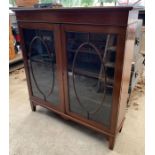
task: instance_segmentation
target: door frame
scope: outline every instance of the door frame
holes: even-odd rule
[[[29,21],[31,22],[18,22],[19,29],[21,40],[22,56],[23,54],[24,65],[27,81],[27,83],[29,91],[29,94],[31,106],[32,108],[34,102],[36,106],[38,102],[39,103],[38,105],[48,106],[50,108],[63,112],[65,111],[64,102],[63,84],[62,79],[62,69],[61,65],[62,61],[61,56],[61,50],[59,42],[61,42],[59,35],[56,33],[58,33],[57,28],[57,24],[48,23],[40,22],[35,22]],[[52,104],[52,100],[51,102],[47,101],[44,101],[44,100],[37,97],[33,96],[31,84],[29,67],[28,63],[27,52],[25,46],[23,31],[23,29],[31,29],[44,30],[53,31],[54,39],[55,50],[56,56],[56,68],[57,74],[58,76],[56,77],[57,79],[59,94],[59,100],[61,102],[56,105]]]
[[[109,132],[114,135],[116,133],[116,129],[118,116],[119,105],[121,89],[121,83],[124,59],[124,52],[126,33],[126,27],[120,27],[106,26],[80,25],[62,24],[61,27],[62,44],[62,48],[63,66],[64,73],[63,74],[64,87],[65,99],[65,107],[66,113],[72,117],[76,118],[79,120],[96,127],[107,132]],[[67,60],[66,41],[66,36],[65,32],[85,32],[104,33],[108,33],[117,34],[118,36],[117,41],[116,56],[115,69],[114,84],[112,102],[112,108],[110,122],[110,126],[109,128],[100,123],[94,122],[96,121],[89,120],[77,114],[70,111],[69,110],[69,94],[68,79],[67,64]]]

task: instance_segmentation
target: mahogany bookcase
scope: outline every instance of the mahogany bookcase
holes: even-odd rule
[[[47,108],[63,117],[65,119],[69,119],[92,129],[105,135],[109,141],[109,148],[113,149],[117,133],[121,131],[125,116],[125,110],[127,101],[133,51],[135,44],[135,32],[137,27],[138,11],[137,9],[130,7],[115,7],[81,8],[60,8],[56,9],[48,8],[28,8],[22,7],[20,8],[10,8],[15,12],[19,28],[21,39],[21,43],[29,94],[32,111],[35,111],[37,105]]]

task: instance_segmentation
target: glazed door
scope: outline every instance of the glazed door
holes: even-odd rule
[[[119,31],[114,29],[105,28],[98,26],[78,26],[65,25],[63,28],[65,39],[65,45],[64,54],[66,62],[65,75],[64,77],[66,82],[65,88],[66,90],[66,110],[68,114],[81,120],[91,124],[97,127],[102,128],[109,129],[111,123],[113,103],[113,98],[115,75],[115,71],[118,35]]]
[[[50,107],[58,109],[62,111],[64,111],[63,106],[62,94],[63,89],[62,91],[61,68],[59,62],[60,62],[59,49],[57,46],[56,41],[57,39],[55,29],[55,25],[39,23],[24,23],[20,24],[20,26],[21,31],[23,40],[24,49],[23,53],[24,55],[24,59],[27,67],[28,73],[27,77],[30,84],[31,99],[33,100],[37,100],[39,103],[48,105]]]

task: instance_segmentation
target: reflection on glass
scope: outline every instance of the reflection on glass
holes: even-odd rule
[[[90,120],[93,120],[103,124],[109,128],[110,121],[112,102],[113,85],[114,77],[114,69],[116,50],[116,44],[117,38],[115,34],[93,33],[66,32],[67,42],[67,47],[68,69],[69,93],[69,101],[70,111],[73,112]]]
[[[56,59],[54,43],[53,32],[44,30],[24,29],[24,40],[26,45],[26,49],[28,52],[27,56],[28,56],[29,69],[30,73],[30,77],[33,95],[46,101],[48,101],[56,105],[57,104],[59,103],[58,90],[58,86],[56,76],[57,78],[56,67]]]

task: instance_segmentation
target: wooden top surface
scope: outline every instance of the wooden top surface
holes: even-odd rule
[[[57,23],[74,24],[92,24],[96,25],[121,26],[125,26],[125,28],[128,24],[129,15],[129,12],[133,14],[131,18],[131,19],[136,18],[137,18],[137,10],[135,13],[135,8],[128,6],[124,7],[120,6],[115,6],[111,7],[110,6],[106,7],[72,7],[66,8],[68,7],[54,8],[41,8],[27,7],[23,7],[9,8],[16,13],[16,17],[18,21],[35,22],[45,22],[54,23],[59,24]]]
[[[14,7],[10,8],[11,10],[16,12],[21,11],[44,11],[42,10],[46,11],[44,10],[49,11],[57,11],[55,12],[59,11],[57,12],[62,11],[85,11],[83,12],[88,11],[128,11],[133,9],[133,7],[129,6],[131,7],[127,6],[129,7],[125,6],[127,7],[118,6],[114,6],[112,7],[69,7],[53,8],[42,8],[26,7]]]

